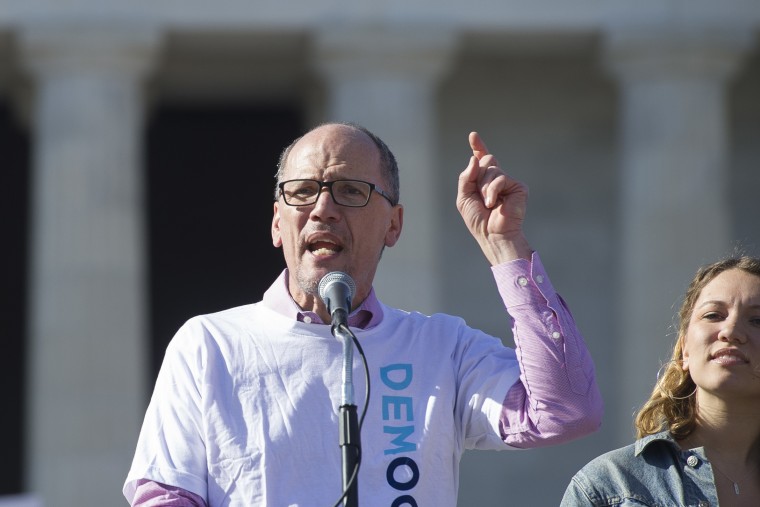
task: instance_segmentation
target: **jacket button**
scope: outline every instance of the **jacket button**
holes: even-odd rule
[[[692,468],[696,467],[699,463],[699,459],[694,455],[693,454],[688,457],[686,461],[688,466],[692,467]]]

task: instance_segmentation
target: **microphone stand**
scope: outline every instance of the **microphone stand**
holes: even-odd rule
[[[353,368],[353,344],[351,335],[347,325],[347,316],[344,311],[339,309],[335,313],[343,313],[344,315],[333,315],[334,322],[331,329],[334,336],[342,340],[343,352],[342,393],[340,411],[339,443],[342,453],[342,476],[344,495],[344,507],[358,507],[358,468],[361,451],[359,426],[357,415],[357,407],[354,403]]]

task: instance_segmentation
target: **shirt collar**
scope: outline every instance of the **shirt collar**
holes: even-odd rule
[[[658,433],[645,436],[635,442],[635,456],[641,454],[651,444],[655,442],[661,442],[674,447],[680,450],[680,446],[668,430],[663,430]]]
[[[286,268],[264,294],[262,302],[265,307],[292,319],[307,323],[318,324],[325,324],[316,313],[301,309],[290,295],[288,288],[288,271]],[[383,316],[382,307],[372,287],[369,294],[365,299],[349,316],[349,326],[361,329],[369,329],[379,324]]]

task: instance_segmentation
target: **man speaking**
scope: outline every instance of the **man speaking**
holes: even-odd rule
[[[405,211],[399,201],[399,171],[392,152],[378,137],[358,125],[335,123],[320,125],[286,147],[279,161],[271,234],[274,245],[282,248],[287,268],[257,303],[190,319],[177,333],[168,347],[138,441],[135,457],[123,491],[132,506],[332,506],[344,501],[338,431],[344,383],[344,344],[333,332],[333,317],[319,291],[320,283],[329,273],[344,273],[352,290],[332,290],[344,317],[365,357],[371,395],[366,405],[362,359],[355,356],[350,364],[359,410],[364,413],[358,471],[358,504],[364,506],[452,506],[456,505],[460,456],[467,449],[522,449],[566,442],[594,431],[601,425],[602,404],[590,355],[566,305],[553,288],[537,254],[530,247],[521,229],[527,206],[527,186],[507,175],[476,132],[469,135],[473,155],[458,180],[457,208],[489,262],[507,313],[504,324],[511,324],[516,348],[505,347],[499,339],[467,326],[462,319],[444,314],[429,316],[388,307],[374,294],[373,281],[384,247],[393,247],[400,238]]]

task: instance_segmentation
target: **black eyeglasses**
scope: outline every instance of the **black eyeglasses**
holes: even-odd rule
[[[278,187],[285,203],[291,206],[304,206],[316,203],[323,187],[327,187],[334,202],[339,205],[350,207],[363,207],[367,205],[373,191],[385,198],[391,205],[395,205],[390,195],[374,184],[359,180],[340,179],[331,181],[321,181],[309,179],[295,179],[279,183]]]

